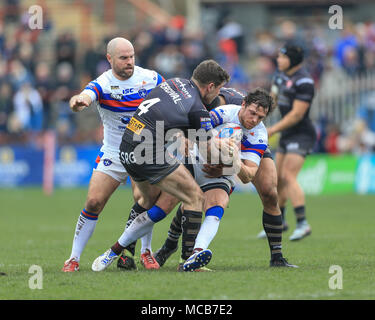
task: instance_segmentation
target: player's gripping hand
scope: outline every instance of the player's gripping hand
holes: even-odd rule
[[[223,138],[219,139],[215,138],[215,144],[218,150],[220,155],[219,159],[220,159],[219,163],[225,166],[232,166],[234,157],[238,155],[239,149],[237,145],[236,140],[232,138]]]
[[[81,111],[90,105],[91,101],[91,99],[88,95],[82,94],[78,95],[76,95],[71,98],[69,103],[70,105],[71,110],[74,112],[79,112]]]
[[[204,164],[202,170],[202,171],[206,173],[205,177],[210,178],[215,178],[219,177],[223,175],[223,165],[219,164],[214,165],[210,164]]]

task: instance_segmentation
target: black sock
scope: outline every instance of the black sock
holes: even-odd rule
[[[283,224],[285,224],[286,223],[285,218],[286,208],[284,207],[280,207],[280,208],[282,219]]]
[[[281,215],[274,216],[267,213],[264,210],[262,220],[265,233],[266,233],[270,249],[271,256],[271,260],[280,259],[282,256],[282,219]]]
[[[168,236],[164,244],[167,248],[172,250],[176,248],[177,248],[180,235],[181,235],[182,231],[181,221],[182,215],[181,205],[180,205],[176,213],[176,214],[172,220],[170,227],[168,231]]]
[[[306,221],[305,206],[298,206],[300,207],[295,207],[294,210],[297,222],[298,223],[303,222],[305,219]]]
[[[181,259],[185,260],[190,257],[194,248],[195,241],[201,225],[202,219],[202,212],[186,210],[184,210],[182,217],[182,248]]]
[[[146,209],[142,207],[136,202],[133,206],[130,212],[127,223],[126,224],[126,228],[130,225],[137,216],[143,212],[147,210]],[[135,253],[136,241],[134,241],[134,242],[128,245],[125,249],[128,250],[133,256]]]

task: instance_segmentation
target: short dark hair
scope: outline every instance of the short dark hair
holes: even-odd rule
[[[261,88],[255,88],[246,95],[244,99],[245,106],[249,106],[253,103],[257,105],[258,107],[260,106],[267,110],[266,115],[270,114],[273,110],[275,106],[275,104],[274,100],[270,94],[265,90]]]
[[[215,61],[211,59],[209,60],[204,60],[194,69],[192,77],[195,80],[201,85],[206,85],[210,83],[214,83],[216,87],[224,83],[230,82],[230,75]]]

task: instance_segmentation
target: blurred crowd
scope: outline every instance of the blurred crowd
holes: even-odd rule
[[[0,144],[15,143],[38,143],[46,130],[55,130],[60,144],[75,143],[101,143],[101,124],[95,109],[84,115],[71,113],[68,103],[71,96],[79,92],[84,84],[95,78],[110,67],[105,56],[106,44],[113,36],[125,36],[134,43],[137,65],[156,70],[166,78],[178,76],[190,78],[192,71],[199,62],[207,58],[213,58],[225,67],[231,75],[231,82],[227,85],[246,91],[253,87],[260,86],[269,88],[276,66],[276,57],[278,49],[286,40],[294,39],[303,44],[306,52],[306,65],[313,77],[318,90],[323,73],[338,69],[351,77],[375,70],[375,24],[370,22],[353,24],[347,21],[343,30],[334,34],[338,37],[330,40],[325,26],[318,25],[298,26],[292,21],[284,21],[276,24],[268,30],[258,31],[249,38],[243,27],[228,15],[220,18],[214,27],[215,33],[205,34],[204,30],[197,32],[190,32],[186,27],[185,17],[175,16],[167,26],[156,24],[129,32],[125,35],[118,34],[108,35],[93,44],[85,44],[84,49],[72,32],[56,30],[53,22],[44,10],[43,30],[30,30],[28,23],[28,13],[19,9],[18,1],[9,1],[13,5],[3,12],[3,18],[0,22]],[[363,97],[358,118],[359,124],[355,126],[355,134],[348,134],[351,138],[347,140],[338,124],[328,122],[317,124],[320,139],[317,144],[316,151],[333,153],[348,152],[359,150],[373,150],[374,146],[366,140],[375,141],[371,135],[375,133],[374,96],[370,94]]]

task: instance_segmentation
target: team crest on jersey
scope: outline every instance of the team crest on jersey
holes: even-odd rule
[[[120,88],[120,87],[116,85],[117,86],[111,86],[111,90],[119,90]]]
[[[103,162],[104,166],[110,166],[112,163],[112,161],[108,159],[104,159]]]
[[[124,117],[120,117],[122,118],[120,119],[123,124],[128,124],[130,121],[131,117],[127,116],[122,116]]]
[[[147,90],[143,88],[141,88],[138,92],[139,96],[142,98],[146,98],[147,94]]]
[[[286,84],[286,86],[287,88],[291,88],[293,84],[292,80],[288,80]]]

